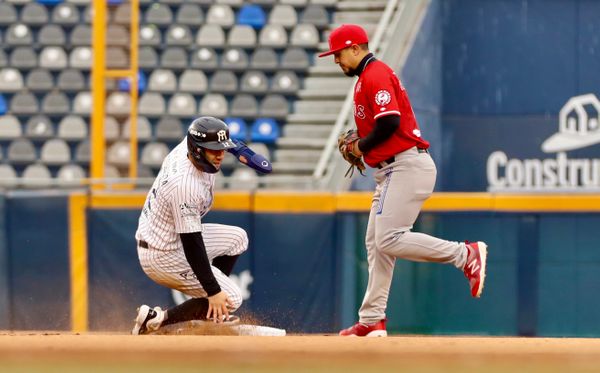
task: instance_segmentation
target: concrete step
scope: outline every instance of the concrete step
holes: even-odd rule
[[[274,157],[275,162],[292,162],[307,163],[305,162],[315,163],[319,161],[322,151],[319,149],[277,149]]]
[[[351,86],[353,80],[344,75],[341,75],[336,77],[321,77],[317,78],[311,77],[307,77],[304,81],[304,90],[319,89],[339,89],[348,90]]]
[[[298,97],[305,99],[312,99],[312,100],[316,99],[331,100],[333,99],[343,101],[348,93],[348,90],[330,89],[322,89],[318,90],[302,90],[298,92]]]
[[[338,24],[352,23],[361,25],[368,24],[377,24],[381,17],[381,10],[364,10],[360,9],[362,10],[336,12],[333,17],[333,23]],[[367,31],[370,37],[374,36]]]
[[[288,173],[307,175],[312,174],[317,165],[317,161],[311,162],[299,162],[281,161],[277,161],[272,164],[273,169],[273,173],[277,174]]]
[[[327,138],[318,139],[313,138],[280,137],[276,142],[278,149],[323,149],[327,141]]]
[[[367,1],[363,0],[345,0],[338,2],[336,7],[338,11],[357,10],[374,10],[383,11],[387,4],[387,0],[371,0]]]
[[[283,128],[283,137],[314,138],[320,138],[327,137],[333,128],[333,124],[329,125],[321,124],[313,125],[315,124],[286,124]]]
[[[280,171],[278,175],[277,173],[265,176],[260,179],[263,189],[293,190],[315,190],[315,181],[312,176],[312,173],[304,175],[297,175],[294,173],[290,173],[287,171]]]
[[[337,115],[341,109],[344,103],[337,100],[302,100],[294,102],[294,113],[301,114],[309,114],[313,115],[330,114]]]
[[[337,113],[325,114],[314,114],[298,113],[294,113],[296,114],[291,114],[286,117],[286,123],[292,123],[296,124],[300,123],[313,124],[334,124],[336,120],[338,115]]]

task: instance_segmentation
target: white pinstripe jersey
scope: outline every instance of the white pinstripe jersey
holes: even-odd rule
[[[172,150],[163,161],[161,168],[148,194],[139,219],[138,228],[135,235],[137,240],[143,240],[147,242],[150,250],[154,249],[164,251],[184,250],[179,235],[181,233],[202,232],[201,219],[209,210],[212,205],[215,175],[198,170],[187,157],[187,144],[185,139]]]

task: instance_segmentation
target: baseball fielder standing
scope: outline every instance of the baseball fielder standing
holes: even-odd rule
[[[248,237],[243,229],[233,226],[202,223],[202,219],[212,206],[215,175],[219,170],[226,150],[234,154],[241,162],[262,172],[270,172],[271,166],[267,160],[251,151],[242,143],[231,141],[226,123],[212,117],[200,117],[191,123],[186,138],[169,153],[163,162],[161,169],[148,194],[140,217],[136,237],[139,260],[143,270],[152,280],[166,287],[179,290],[193,298],[171,309],[163,310],[159,307],[150,308],[147,304],[139,307],[132,334],[145,334],[166,325],[185,321],[211,319],[217,322],[233,323],[240,320],[228,314],[239,308],[242,302],[241,290],[229,277],[237,259],[248,247]]]
[[[369,166],[379,169],[375,173],[376,189],[373,196],[365,240],[367,249],[369,278],[366,292],[359,313],[359,322],[339,333],[343,336],[387,336],[385,313],[396,257],[413,261],[449,263],[463,271],[469,282],[472,296],[479,297],[483,290],[486,268],[487,245],[483,242],[465,243],[447,241],[421,233],[410,232],[424,202],[432,193],[436,177],[436,168],[428,151],[429,143],[423,139],[414,115],[407,93],[392,69],[382,62],[377,60],[369,50],[367,34],[361,26],[348,24],[340,26],[331,33],[329,39],[330,50],[318,56],[323,57],[333,54],[336,62],[347,76],[358,76],[354,91],[354,116],[358,132],[350,131],[340,139],[340,150],[346,160],[358,160],[362,168],[361,155]]]

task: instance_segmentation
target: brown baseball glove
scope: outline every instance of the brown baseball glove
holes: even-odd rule
[[[344,177],[352,177],[356,167],[362,175],[366,175],[363,172],[366,168],[362,160],[362,156],[354,154],[354,149],[357,144],[356,143],[360,138],[356,130],[350,130],[345,133],[340,134],[338,138],[338,148],[340,152],[343,157],[350,165]]]

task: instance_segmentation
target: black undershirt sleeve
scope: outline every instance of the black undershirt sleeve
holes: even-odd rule
[[[400,116],[396,115],[387,115],[377,119],[373,130],[365,137],[359,140],[358,147],[364,154],[368,152],[391,137],[400,125]]]
[[[213,274],[207,254],[201,231],[193,233],[184,233],[180,234],[183,245],[185,256],[193,271],[208,296],[212,296],[220,292],[221,289]]]

